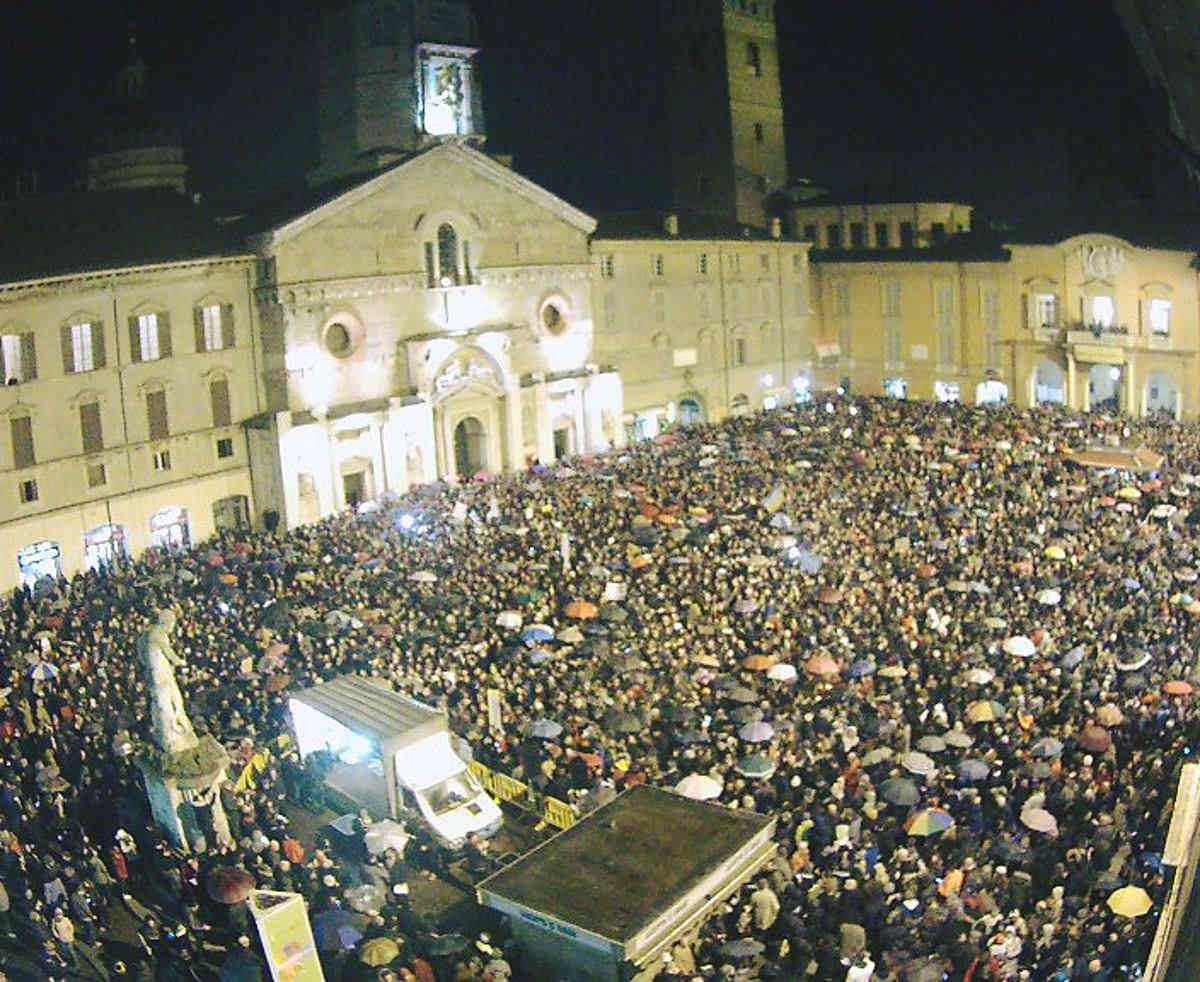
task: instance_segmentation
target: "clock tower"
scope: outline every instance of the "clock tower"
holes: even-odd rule
[[[766,227],[763,199],[788,183],[775,17],[776,0],[666,0],[665,27],[669,39],[666,90],[674,201],[679,210],[704,212],[749,226]]]

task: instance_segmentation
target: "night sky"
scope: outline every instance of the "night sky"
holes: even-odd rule
[[[1195,193],[1156,138],[1155,104],[1110,6],[1095,0],[1056,0],[1055,4],[965,3],[960,0],[830,3],[778,0],[790,171],[834,190],[890,185],[917,195],[968,200],[1001,217],[1039,209],[1047,198],[1135,198],[1160,208]],[[133,21],[158,105],[176,110],[187,140],[194,187],[214,196],[243,197],[296,184],[315,160],[316,35],[321,4],[317,0],[179,1],[169,5],[100,2],[68,8],[31,4],[9,17],[10,57],[2,63],[4,170],[36,167],[44,190],[77,181],[88,135],[103,115],[103,90],[125,59],[128,24]],[[477,0],[489,148],[514,155],[516,169],[583,208],[598,210],[666,205],[666,149],[658,138],[664,109],[657,78],[664,58],[651,3],[615,0],[602,4],[507,0]]]

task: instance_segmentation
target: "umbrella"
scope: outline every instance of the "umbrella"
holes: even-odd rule
[[[986,627],[993,630],[1003,630],[1007,625],[1007,621],[1003,618],[995,616],[985,617],[983,622]]]
[[[1093,724],[1089,724],[1079,733],[1078,742],[1083,748],[1094,753],[1103,753],[1108,750],[1112,743],[1111,736],[1103,727]]]
[[[723,785],[710,776],[703,774],[691,774],[680,781],[675,787],[676,792],[688,798],[695,800],[709,800],[717,798],[723,790]]]
[[[1057,738],[1047,736],[1037,741],[1033,746],[1031,750],[1032,755],[1036,757],[1051,758],[1059,756],[1063,750],[1063,744]]]
[[[30,678],[39,681],[53,679],[57,677],[58,673],[57,667],[48,662],[42,661],[33,665],[28,674]]]
[[[578,644],[584,641],[584,635],[580,629],[574,624],[563,630],[558,632],[557,639],[560,642],[566,644]]]
[[[775,732],[773,727],[768,723],[761,721],[748,723],[739,730],[740,739],[748,743],[759,743],[766,742],[772,739]]]
[[[1116,492],[1116,497],[1131,501],[1140,499],[1142,495],[1141,491],[1132,486],[1125,486]]]
[[[362,913],[377,911],[381,908],[387,899],[387,895],[383,887],[377,883],[371,882],[356,886],[346,891],[346,900],[353,909]]]
[[[1034,831],[1050,835],[1058,835],[1058,826],[1055,817],[1043,808],[1032,808],[1023,810],[1020,816],[1021,822],[1028,828]]]
[[[465,950],[469,945],[468,939],[458,934],[450,934],[440,936],[434,935],[426,943],[425,948],[428,954],[435,957],[441,957],[454,955]]]
[[[970,704],[967,708],[965,715],[967,720],[972,723],[991,722],[1003,719],[1006,714],[1006,709],[1004,705],[994,700],[981,700]]]
[[[519,629],[523,621],[522,615],[518,612],[513,610],[504,610],[498,616],[496,622],[497,626],[508,629],[514,630]]]
[[[729,714],[736,722],[747,724],[757,722],[763,719],[763,710],[756,705],[740,705]]]
[[[362,945],[358,951],[360,961],[369,966],[376,967],[388,965],[400,955],[400,947],[394,940],[384,937],[378,937],[369,940]]]
[[[219,903],[230,905],[245,901],[254,887],[255,881],[249,873],[241,869],[221,865],[211,870],[207,878],[207,893],[212,900]]]
[[[810,657],[805,663],[805,670],[814,676],[833,676],[838,674],[840,670],[836,661],[829,654],[819,653]]]
[[[610,710],[604,717],[603,722],[606,729],[616,733],[632,733],[641,731],[644,727],[641,718],[635,713],[616,710]]]
[[[768,668],[766,674],[768,678],[777,681],[792,681],[796,679],[798,675],[797,671],[794,665],[787,663],[776,663]]]
[[[1117,890],[1109,896],[1107,903],[1110,909],[1118,915],[1128,917],[1139,917],[1148,913],[1152,906],[1151,898],[1143,888],[1131,885]]]
[[[1192,687],[1187,681],[1181,680],[1174,680],[1167,682],[1164,686],[1164,692],[1171,695],[1182,696],[1189,695],[1192,691]]]
[[[920,799],[920,794],[916,785],[910,780],[906,778],[895,777],[885,780],[880,786],[880,794],[883,799],[892,804],[899,806],[908,807],[916,804]]]
[[[690,661],[699,665],[714,668],[719,668],[721,663],[716,657],[705,652],[695,652],[690,657]]]
[[[1040,605],[1047,606],[1057,606],[1061,600],[1061,593],[1055,589],[1043,589],[1037,593],[1036,599]]]
[[[717,953],[726,959],[735,960],[754,958],[765,950],[765,945],[751,938],[740,938],[733,941],[728,942],[717,949]]]
[[[905,824],[905,830],[911,836],[925,837],[938,834],[954,826],[955,822],[950,814],[940,808],[928,808],[919,810],[910,815]]]
[[[1006,653],[1018,657],[1031,657],[1035,652],[1036,648],[1032,640],[1024,636],[1019,635],[1007,638],[1003,644],[1003,648]]]
[[[432,583],[437,582],[438,578],[437,574],[427,570],[421,570],[413,572],[409,575],[409,579],[414,582],[421,583]]]
[[[770,759],[761,754],[753,754],[741,758],[735,766],[736,771],[746,777],[765,779],[771,776],[775,770],[775,765]]]
[[[752,598],[743,598],[736,601],[734,605],[734,609],[737,613],[744,614],[748,614],[758,610],[759,606],[758,602]]]
[[[862,678],[875,673],[877,668],[875,662],[867,659],[860,659],[851,665],[848,672],[849,676],[854,679]]]
[[[990,683],[995,678],[994,674],[991,670],[982,668],[974,668],[967,671],[964,676],[965,681],[972,684],[982,685]]]
[[[1045,558],[1056,560],[1062,560],[1066,558],[1066,552],[1060,545],[1049,545],[1044,551]]]
[[[962,730],[956,729],[952,729],[942,735],[942,739],[946,745],[960,749],[965,749],[971,747],[975,740],[968,734]]]
[[[870,767],[893,757],[893,752],[890,747],[882,746],[871,750],[862,758],[862,765],[865,767]]]
[[[989,765],[983,760],[976,758],[968,758],[959,762],[955,769],[958,777],[966,781],[979,781],[985,779],[990,773]]]
[[[1151,661],[1151,655],[1147,652],[1140,652],[1134,651],[1129,653],[1128,660],[1117,662],[1116,667],[1119,671],[1126,672],[1136,672]]]
[[[1114,703],[1107,703],[1099,708],[1096,713],[1096,722],[1105,727],[1119,726],[1126,720],[1121,710]]]
[[[916,743],[917,749],[926,753],[931,754],[941,753],[946,750],[946,744],[942,738],[934,735],[927,735],[921,737]]]
[[[533,646],[543,642],[547,642],[553,640],[555,636],[555,632],[550,626],[543,624],[534,624],[524,629],[520,634],[520,638],[527,646]]]
[[[903,756],[900,760],[901,766],[911,773],[922,775],[930,774],[936,770],[936,766],[933,760],[922,752],[912,751]]]
[[[588,601],[581,600],[577,600],[570,603],[565,607],[564,612],[566,616],[574,619],[587,620],[597,617],[599,613],[599,609],[597,605]]]
[[[383,853],[390,848],[402,854],[411,837],[406,833],[403,826],[389,819],[374,821],[364,834],[364,842],[369,854],[375,856]]]
[[[538,719],[526,724],[525,731],[527,736],[541,739],[552,740],[557,738],[563,731],[562,725],[555,721],[547,719]]]
[[[896,664],[888,664],[879,669],[877,674],[884,678],[893,679],[905,678],[907,674],[906,670],[902,665]]]
[[[1087,651],[1083,645],[1077,645],[1069,650],[1062,658],[1062,666],[1069,671],[1074,669],[1081,664]]]
[[[758,694],[752,689],[745,686],[738,685],[734,685],[728,689],[725,697],[731,701],[746,704],[755,703],[758,699]]]
[[[767,671],[775,664],[776,660],[774,656],[761,654],[756,654],[749,656],[742,660],[742,667],[752,671]]]
[[[622,623],[626,621],[628,617],[628,612],[618,604],[609,602],[599,608],[599,614],[602,619],[614,623]]]

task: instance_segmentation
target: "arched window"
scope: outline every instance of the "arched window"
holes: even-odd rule
[[[458,253],[458,239],[454,227],[447,222],[438,227],[437,238],[437,249],[439,273],[439,285],[446,286],[459,284]]]

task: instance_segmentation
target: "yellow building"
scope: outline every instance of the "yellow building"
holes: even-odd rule
[[[1196,272],[1192,252],[1142,247],[1106,234],[1077,235],[1053,243],[1001,243],[971,231],[969,206],[950,203],[845,203],[798,206],[792,218],[805,238],[815,242],[812,267],[815,379],[817,386],[907,398],[989,401],[1004,398],[1024,406],[1056,402],[1078,410],[1102,407],[1138,415],[1156,411],[1194,419],[1200,412],[1196,391],[1200,337]]]
[[[619,369],[624,391],[626,435],[631,439],[651,437],[667,424],[711,420],[779,405],[808,389],[812,347],[809,329],[808,244],[760,233],[741,234],[740,227],[701,216],[623,214],[604,219],[592,241],[592,306],[596,316],[596,358]]]

